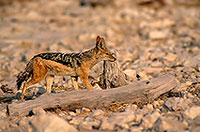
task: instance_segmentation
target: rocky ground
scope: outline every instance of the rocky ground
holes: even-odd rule
[[[166,1],[158,0],[104,0],[100,1],[96,0],[31,0],[1,1],[0,3],[0,103],[0,131],[39,131],[43,130],[48,131],[88,131],[93,132],[97,131],[108,132],[114,131],[125,132],[151,131],[190,132],[200,132],[200,35],[200,2],[197,0],[170,0]],[[46,110],[40,109],[34,109],[32,115],[24,117],[7,117],[6,112],[6,104],[19,101],[12,96],[17,93],[15,85],[16,76],[25,66],[28,61],[36,54],[42,52],[54,51],[65,52],[79,52],[91,48],[95,46],[95,39],[97,35],[104,36],[108,47],[118,52],[118,60],[120,68],[129,76],[134,79],[132,83],[157,77],[162,74],[169,73],[175,76],[178,82],[178,87],[172,91],[163,95],[156,100],[143,106],[137,106],[137,104],[133,104],[113,103],[108,110],[82,108],[71,111],[67,111],[59,108]],[[56,77],[53,86],[55,92],[60,92],[68,90],[73,90],[71,84],[69,77]],[[44,82],[40,82],[27,91],[27,96],[32,95],[37,92],[44,93]],[[102,62],[91,70],[91,76],[98,80],[99,75],[102,73]],[[79,86],[84,87],[81,81]]]

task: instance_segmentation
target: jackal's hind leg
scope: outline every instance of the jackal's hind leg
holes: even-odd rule
[[[51,93],[51,89],[53,82],[54,76],[52,75],[47,75],[45,79],[46,83],[46,91],[47,93]]]
[[[41,81],[45,78],[43,77],[39,77],[41,78],[33,78],[29,81],[25,83],[22,90],[22,95],[21,93],[20,99],[24,99],[24,95],[26,91],[26,90],[28,87]]]
[[[78,76],[71,76],[71,79],[73,87],[75,90],[79,90],[78,83]]]
[[[47,69],[43,63],[42,64],[42,59],[40,58],[35,58],[33,66],[33,71],[31,80],[30,80],[24,84],[22,91],[22,93],[20,97],[22,100],[24,97],[24,95],[27,88],[28,87],[41,81],[44,79],[47,73]]]

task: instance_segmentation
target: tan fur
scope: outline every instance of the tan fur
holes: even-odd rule
[[[75,90],[78,90],[78,76],[85,85],[88,89],[94,89],[90,83],[88,79],[89,70],[96,64],[101,61],[103,60],[107,60],[114,61],[116,60],[105,46],[105,44],[104,39],[98,36],[96,40],[96,46],[95,48],[82,53],[73,54],[69,54],[68,61],[66,61],[66,59],[61,60],[64,62],[58,62],[58,58],[63,55],[58,54],[61,56],[59,56],[52,53],[53,58],[49,58],[45,57],[52,54],[41,54],[37,55],[31,59],[32,60],[28,63],[26,68],[24,72],[19,74],[18,76],[18,80],[19,84],[21,84],[21,82],[26,81],[30,74],[32,75],[30,80],[24,83],[23,89],[22,90],[21,99],[23,99],[25,94],[26,88],[43,80],[44,78],[46,81],[46,89],[47,93],[51,93],[51,88],[53,81],[53,76],[56,75],[66,75],[71,76],[72,83]],[[73,56],[74,54],[74,57],[70,57]],[[60,57],[63,58],[65,57]]]

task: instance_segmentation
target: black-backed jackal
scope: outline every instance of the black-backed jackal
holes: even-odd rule
[[[64,54],[66,53],[43,53],[36,55],[30,60],[26,66],[24,71],[20,72],[17,77],[17,84],[18,90],[19,90],[23,82],[25,81],[23,88],[22,93],[20,98],[23,99],[25,94],[26,88],[43,80],[44,78],[46,81],[46,92],[50,94],[54,75],[66,75],[71,76],[72,83],[75,90],[79,90],[77,80],[78,82],[78,77],[79,77],[87,88],[90,89],[94,89],[90,83],[88,79],[88,75],[89,71],[94,65],[103,60],[115,61],[116,59],[106,47],[104,38],[102,37],[97,36],[96,40],[96,44],[95,48],[89,50],[84,52],[78,53]]]

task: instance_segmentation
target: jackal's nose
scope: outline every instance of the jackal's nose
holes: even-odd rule
[[[117,60],[114,56],[113,59],[110,61],[113,62]]]

